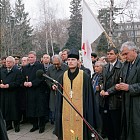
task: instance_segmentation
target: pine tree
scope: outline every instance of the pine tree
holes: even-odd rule
[[[72,0],[70,4],[71,5],[70,7],[71,11],[70,9],[71,14],[69,22],[70,22],[70,25],[68,29],[68,33],[69,37],[66,44],[65,43],[65,48],[71,49],[73,48],[80,49],[81,47],[81,43],[82,27],[82,22],[81,7],[81,0]]]
[[[30,19],[28,19],[28,15],[29,15],[26,11],[25,13],[25,8],[23,2],[22,4],[22,0],[17,0],[15,4],[15,11],[14,16],[15,20],[14,24],[16,25],[13,26],[14,30],[14,54],[24,55],[28,53],[31,49],[32,51],[32,34],[33,30],[31,25],[30,24]]]
[[[12,13],[9,0],[1,0],[0,3],[0,56],[6,56],[10,54],[11,44],[11,17]]]

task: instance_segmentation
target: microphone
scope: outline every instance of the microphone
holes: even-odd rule
[[[53,82],[57,84],[58,84],[58,81],[57,81],[50,77],[46,74],[45,74],[43,70],[37,70],[36,75],[40,80],[42,77],[46,77],[44,78],[48,79]]]

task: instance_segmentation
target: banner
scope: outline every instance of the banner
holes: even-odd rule
[[[82,23],[82,50],[83,60],[83,64],[85,67],[90,69],[92,74],[93,72],[93,70],[91,58],[91,51],[92,53],[91,44],[105,31],[97,18],[96,18],[91,10],[85,1],[83,0],[83,6]]]

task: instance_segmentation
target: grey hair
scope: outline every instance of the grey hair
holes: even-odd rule
[[[137,52],[138,49],[134,42],[130,41],[126,41],[128,42],[123,43],[120,49],[121,52],[126,46],[129,50],[136,50]]]
[[[52,58],[52,63],[54,59],[57,58],[61,64],[62,62],[62,60],[60,55],[53,55]]]
[[[15,63],[15,58],[12,56],[8,56],[6,59],[6,60],[9,59],[14,63]]]
[[[102,61],[97,61],[96,60],[95,65],[98,64],[103,67],[107,64],[106,63]]]
[[[36,52],[34,51],[30,51],[28,54],[28,55],[31,54],[35,55],[36,57]]]

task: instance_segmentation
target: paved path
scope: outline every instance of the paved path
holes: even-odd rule
[[[9,130],[8,133],[9,140],[58,140],[56,136],[53,134],[52,135],[53,128],[54,130],[54,125],[52,125],[49,123],[46,124],[45,132],[41,134],[40,135],[38,130],[34,132],[30,133],[32,132],[29,132],[32,127],[32,125],[28,124],[21,125],[20,130],[20,132],[16,133],[15,132],[13,128],[13,130]]]
[[[9,130],[8,133],[9,140],[58,140],[56,136],[52,133],[54,129],[54,125],[52,125],[49,123],[46,124],[45,132],[41,134],[40,135],[38,130],[34,132],[30,133],[32,132],[29,132],[32,127],[32,125],[28,124],[21,125],[20,130],[20,132],[16,133],[15,132],[13,128],[13,130]],[[104,139],[104,140],[108,140],[106,139],[108,138]]]

